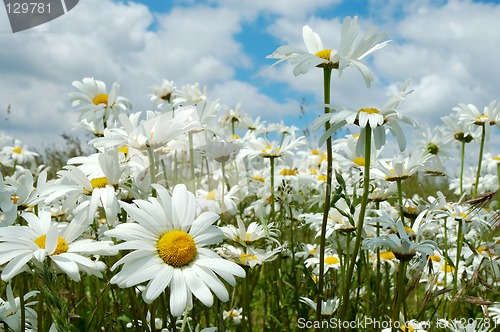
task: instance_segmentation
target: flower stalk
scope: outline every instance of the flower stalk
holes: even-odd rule
[[[363,193],[357,227],[356,234],[355,244],[351,255],[344,286],[343,297],[342,317],[346,317],[349,307],[349,294],[354,270],[357,260],[358,253],[361,245],[364,222],[370,187],[369,185],[370,180],[371,148],[371,137],[372,135],[370,126],[366,126],[364,130],[366,130],[365,135],[365,151],[364,155],[365,161],[364,170]]]
[[[482,129],[480,145],[479,157],[477,169],[475,185],[473,191],[473,197],[477,196],[478,192],[479,178],[480,178],[482,162],[483,153],[486,133],[485,134],[486,128],[486,124],[482,122]]]
[[[321,307],[323,299],[324,277],[324,263],[325,255],[326,233],[327,224],[330,207],[331,196],[332,176],[333,170],[332,163],[333,159],[332,152],[332,140],[330,136],[326,141],[327,153],[327,168],[324,206],[320,237],[320,249],[318,291],[316,301],[316,318],[319,322],[321,319]],[[332,67],[323,67],[324,95],[324,104],[329,106],[330,102],[330,88]],[[330,129],[330,124],[327,120],[325,123],[325,133]],[[330,108],[326,105],[323,110],[325,114],[330,113]]]

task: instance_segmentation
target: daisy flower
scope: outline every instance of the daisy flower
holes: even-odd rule
[[[335,298],[324,301],[322,301],[321,308],[321,315],[328,316],[332,315],[338,307],[340,303],[340,301],[336,296]],[[300,302],[307,304],[310,307],[315,310],[316,310],[316,302],[306,297],[300,297]]]
[[[386,38],[386,33],[377,33],[375,29],[368,30],[358,43],[355,43],[360,29],[357,23],[358,19],[357,16],[353,18],[347,16],[343,22],[341,31],[340,44],[338,50],[330,49],[325,48],[319,35],[316,33],[307,25],[303,27],[303,38],[307,51],[291,46],[282,46],[266,58],[280,59],[275,64],[288,60],[295,66],[293,72],[295,76],[306,73],[314,67],[327,67],[338,69],[339,77],[348,66],[356,66],[361,73],[368,87],[370,86],[373,77],[366,65],[361,60],[370,54],[386,45],[390,41],[381,41]]]
[[[105,82],[86,77],[81,81],[75,81],[71,84],[76,87],[79,91],[70,93],[69,96],[73,106],[76,106],[80,112],[79,120],[85,119],[88,122],[104,122],[108,125],[112,125],[118,119],[118,115],[126,112],[132,108],[131,103],[124,97],[118,96],[120,87],[118,83],[114,83],[108,95]]]
[[[195,105],[207,99],[207,89],[205,86],[202,91],[198,82],[194,84],[188,84],[184,85],[181,89],[176,92],[176,98],[172,101],[176,105]]]
[[[229,225],[221,227],[221,229],[226,237],[232,241],[237,242],[243,245],[249,245],[261,239],[265,239],[272,236],[277,237],[277,234],[273,227],[272,223],[268,225],[268,234],[263,225],[256,222],[251,223],[246,227],[242,219],[237,215],[237,220],[238,228],[233,225]]]
[[[44,262],[48,256],[58,269],[64,272],[74,281],[80,281],[80,270],[92,275],[102,277],[101,271],[105,268],[104,263],[90,259],[84,256],[96,254],[101,255],[111,255],[116,254],[111,241],[96,241],[89,239],[78,239],[87,229],[88,225],[85,221],[86,216],[79,214],[68,224],[53,222],[49,211],[39,211],[39,217],[32,213],[25,213],[20,216],[27,221],[28,226],[11,226],[3,228],[0,237],[0,265],[7,264],[3,269],[1,279],[7,282],[23,271],[27,263],[31,261],[35,263]]]
[[[121,270],[111,279],[111,283],[123,288],[148,282],[142,295],[145,303],[151,303],[170,286],[170,311],[175,316],[181,316],[186,309],[193,308],[193,295],[208,307],[213,304],[213,292],[224,302],[229,299],[229,294],[219,278],[220,277],[233,286],[237,283],[234,276],[245,277],[245,271],[236,264],[220,257],[213,251],[204,247],[221,242],[223,238],[223,232],[213,224],[220,218],[214,212],[204,212],[200,214],[196,199],[192,193],[188,192],[185,185],[179,184],[173,190],[172,197],[163,186],[153,184],[158,198],[152,197],[147,200],[135,200],[133,204],[122,203],[122,206],[134,222],[120,224],[114,229],[105,232],[106,236],[114,237],[123,242],[115,246],[118,250],[132,250],[113,266],[112,271],[122,264]]]
[[[149,148],[157,149],[163,147],[172,140],[191,131],[197,131],[201,129],[201,125],[198,119],[198,114],[196,108],[191,106],[177,109],[175,116],[171,113],[161,113],[147,112],[147,120],[140,120],[141,112],[135,113],[129,116],[123,115],[119,117],[124,129],[117,128],[105,129],[103,138],[97,138],[89,142],[97,148],[103,148],[128,146],[140,150],[145,150]]]
[[[238,325],[240,324],[243,317],[242,313],[243,309],[241,308],[237,309],[235,308],[233,309],[228,311],[224,310],[223,313],[223,320],[230,319],[231,321],[234,325]]]
[[[0,298],[0,322],[2,322],[6,325],[13,331],[21,331],[21,319],[22,315],[21,310],[21,301],[19,297],[14,298],[11,284],[9,283],[6,288],[6,292],[7,302]],[[25,313],[26,331],[35,331],[38,323],[37,318],[37,312],[32,307],[38,302],[34,301],[28,301],[33,297],[37,295],[38,291],[31,291],[23,296],[25,304]]]
[[[22,145],[20,140],[15,139],[13,146],[4,146],[1,151],[1,154],[11,158],[16,165],[22,165],[29,164],[35,161],[35,157],[40,156],[36,153],[28,150],[26,145]]]
[[[341,106],[332,106],[335,110],[335,112],[325,114],[317,118],[313,123],[313,129],[317,130],[325,124],[328,120],[332,126],[321,137],[318,144],[320,146],[339,129],[347,124],[360,126],[361,130],[360,136],[357,141],[356,150],[358,154],[363,154],[364,148],[366,131],[365,129],[368,125],[372,130],[376,149],[380,150],[386,142],[386,129],[388,129],[397,139],[400,150],[403,151],[406,147],[406,139],[404,133],[399,124],[401,122],[417,126],[416,122],[398,112],[399,105],[404,101],[406,96],[414,90],[407,90],[410,81],[406,80],[402,85],[398,93],[387,100],[381,109],[373,108],[362,108],[358,110],[349,109]]]
[[[483,108],[483,112],[480,112],[476,106],[472,104],[465,104],[461,103],[458,107],[453,108],[454,111],[456,111],[459,117],[459,121],[469,125],[485,126],[484,127],[485,132],[487,140],[490,136],[490,131],[489,129],[490,125],[495,125],[500,129],[500,104],[493,100],[491,103]]]
[[[407,179],[417,173],[417,171],[423,168],[425,161],[431,156],[422,156],[418,153],[414,153],[411,157],[405,157],[401,154],[397,155],[391,160],[382,161],[378,161],[378,167],[375,171],[376,174],[382,177],[388,182],[395,181]]]
[[[160,85],[155,84],[150,88],[153,92],[150,96],[150,100],[154,102],[155,106],[159,108],[162,108],[164,104],[172,102],[176,98],[175,94],[176,86],[174,85],[174,81],[170,81],[163,79]]]
[[[234,157],[239,153],[240,149],[240,145],[233,142],[227,142],[223,140],[219,140],[214,138],[214,139],[205,145],[199,148],[201,153],[209,157],[222,164],[227,163],[230,159]]]
[[[324,273],[327,273],[330,268],[339,270],[340,266],[340,259],[338,255],[327,251],[326,253],[325,251],[325,256],[323,264],[324,264]],[[320,262],[319,257],[312,257],[307,259],[306,259],[304,263],[306,267],[313,267],[313,269],[312,273],[314,274],[318,274],[319,272],[319,266]]]
[[[403,261],[410,261],[416,254],[418,252],[425,255],[425,257],[434,255],[434,250],[437,250],[437,245],[434,241],[428,240],[423,240],[419,242],[418,239],[414,242],[410,238],[407,230],[400,219],[399,219],[396,224],[398,234],[391,233],[386,236],[378,238],[368,238],[363,241],[363,246],[372,250],[381,247],[386,247],[393,253],[398,260]]]
[[[453,158],[452,144],[452,137],[446,134],[443,127],[435,127],[432,131],[427,127],[416,134],[421,138],[415,143],[415,149],[419,151],[424,155],[430,155],[431,170],[436,171],[444,171],[444,160]]]
[[[61,179],[61,184],[51,187],[52,193],[46,198],[45,202],[50,203],[66,195],[66,205],[75,208],[78,210],[86,209],[89,220],[93,220],[99,207],[102,206],[109,223],[113,223],[119,211],[118,199],[117,193],[121,183],[121,178],[124,171],[119,162],[117,151],[108,151],[108,153],[100,153],[95,156],[96,162],[82,165],[78,167],[70,165],[65,167],[67,169],[57,172]],[[80,162],[83,160],[77,158],[75,162]]]

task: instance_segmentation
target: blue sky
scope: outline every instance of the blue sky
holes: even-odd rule
[[[5,10],[0,9],[0,64],[2,71],[0,78],[0,131],[38,148],[58,142],[62,132],[81,135],[84,131],[74,130],[77,116],[68,99],[67,94],[75,90],[70,83],[90,75],[110,85],[118,80],[121,85],[121,94],[131,100],[135,112],[153,108],[148,96],[150,86],[164,79],[173,80],[177,86],[195,82],[207,87],[209,99],[218,99],[230,109],[241,102],[243,112],[266,121],[284,121],[301,127],[309,123],[321,110],[321,70],[313,70],[305,75],[294,77],[289,63],[269,68],[274,61],[264,58],[281,45],[289,44],[303,48],[302,26],[307,24],[320,35],[326,47],[335,48],[338,44],[343,17],[357,15],[363,32],[374,26],[387,33],[390,44],[366,59],[375,79],[371,88],[367,89],[358,70],[349,68],[341,78],[333,77],[332,96],[334,103],[356,108],[381,105],[405,79],[411,79],[414,91],[403,105],[411,116],[424,125],[435,125],[459,103],[474,103],[480,108],[499,97],[498,78],[500,74],[497,57],[500,52],[500,1],[446,0],[420,0],[410,1],[388,0],[206,0],[202,1],[188,0],[81,0],[77,6],[67,14],[39,27],[15,34],[11,34]],[[307,118],[300,119],[299,105],[304,97],[307,103]],[[11,114],[4,112],[10,104]]]

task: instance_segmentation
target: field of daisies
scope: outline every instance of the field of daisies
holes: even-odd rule
[[[151,110],[136,113],[116,82],[110,86],[94,78],[83,78],[67,90],[81,127],[92,136],[88,142],[89,154],[73,156],[56,170],[45,165],[46,157],[23,145],[19,137],[0,136],[0,297],[0,330],[11,331],[296,331],[494,331],[500,323],[500,274],[499,187],[500,157],[491,153],[490,132],[500,129],[500,103],[494,101],[487,105],[457,104],[435,129],[421,127],[404,113],[404,99],[412,90],[408,81],[385,104],[358,109],[330,105],[331,78],[341,81],[344,70],[358,69],[369,89],[373,77],[363,59],[387,45],[385,34],[372,30],[360,35],[356,17],[346,17],[340,30],[341,42],[337,49],[324,48],[320,37],[307,25],[302,29],[305,47],[283,46],[267,57],[292,64],[294,74],[322,75],[324,86],[324,109],[310,125],[318,139],[302,136],[300,128],[252,119],[237,108],[230,108],[196,84],[179,87],[167,80],[151,87]],[[383,148],[390,143],[399,147],[400,153],[389,157]]]

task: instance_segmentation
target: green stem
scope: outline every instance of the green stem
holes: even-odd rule
[[[222,179],[221,198],[221,215],[224,214],[225,210],[225,203],[224,205],[225,193],[226,180],[225,171],[225,162],[222,162]]]
[[[148,146],[147,152],[148,150],[148,156],[150,171],[150,185],[154,184],[156,181],[156,171],[155,158],[153,148],[152,148]],[[152,196],[155,197],[156,197],[156,190],[152,188]]]
[[[461,149],[461,157],[460,176],[460,197],[462,197],[463,193],[463,176],[465,160],[465,146],[466,142],[462,141],[461,144],[462,144]]]
[[[252,330],[252,321],[251,314],[250,301],[249,282],[249,278],[250,268],[246,266],[244,266],[244,268],[246,272],[246,276],[247,277],[242,280],[243,286],[242,290],[243,294],[242,300],[243,302],[243,313],[242,317],[243,325],[247,327],[247,331],[251,332]]]
[[[316,300],[316,320],[321,322],[321,310],[323,298],[324,280],[324,264],[326,240],[326,231],[328,218],[330,207],[331,196],[332,176],[333,171],[332,162],[333,158],[332,153],[332,140],[330,136],[326,141],[327,157],[327,178],[325,190],[325,196],[322,223],[320,236],[319,271],[318,290]],[[323,68],[324,94],[324,105],[325,103],[324,112],[325,114],[330,113],[330,108],[326,105],[330,104],[330,88],[332,68]],[[330,130],[330,124],[328,120],[325,124],[325,131]],[[318,328],[315,330],[319,331],[322,330]]]
[[[497,204],[496,208],[497,210],[500,209],[500,162],[498,163],[497,164],[497,171],[498,185],[499,187],[497,191]]]
[[[396,181],[397,185],[398,197],[398,202],[400,210],[401,222],[402,220],[403,225],[405,225],[404,214],[403,204],[402,185],[402,181],[403,180],[399,179],[397,180]]]
[[[275,171],[275,157],[272,156],[268,159],[270,159],[270,176],[271,182],[270,186],[271,196],[271,214],[270,218],[271,222],[274,222],[275,218],[276,211],[275,210],[275,198],[274,187],[275,179],[274,175]],[[266,234],[268,234],[268,228],[267,221],[263,221],[263,226],[265,230]]]
[[[190,132],[188,133],[189,145],[190,165],[190,177],[191,183],[190,187],[192,194],[196,194],[195,172],[194,163],[194,157],[193,138],[193,134],[194,133]]]
[[[458,290],[458,269],[462,248],[464,239],[463,230],[463,220],[460,218],[458,221],[457,247],[456,257],[453,278],[453,289],[455,294],[457,294]],[[451,310],[452,306],[451,304],[450,307],[450,314],[453,314],[454,310]],[[450,319],[453,316],[449,316]]]
[[[393,325],[396,321],[399,321],[399,314],[402,301],[401,301],[404,296],[405,290],[405,279],[407,262],[405,261],[400,261],[397,285],[395,297],[392,317],[392,321]]]
[[[21,284],[21,293],[19,297],[20,301],[20,305],[21,315],[20,319],[21,319],[20,331],[25,331],[26,326],[26,322],[25,301],[24,296],[26,289],[26,284],[27,283],[23,282]]]
[[[484,122],[482,125],[482,132],[480,144],[479,158],[478,163],[476,177],[475,185],[474,187],[473,194],[474,198],[477,195],[478,191],[479,180],[481,171],[483,152],[484,148],[486,124]]]
[[[349,294],[354,270],[357,260],[358,253],[361,246],[363,228],[370,187],[369,185],[370,180],[371,146],[371,126],[364,127],[365,133],[365,156],[364,154],[365,162],[364,170],[363,193],[357,227],[355,243],[352,255],[351,255],[343,292],[343,298],[342,317],[347,317],[346,315],[349,308]]]

